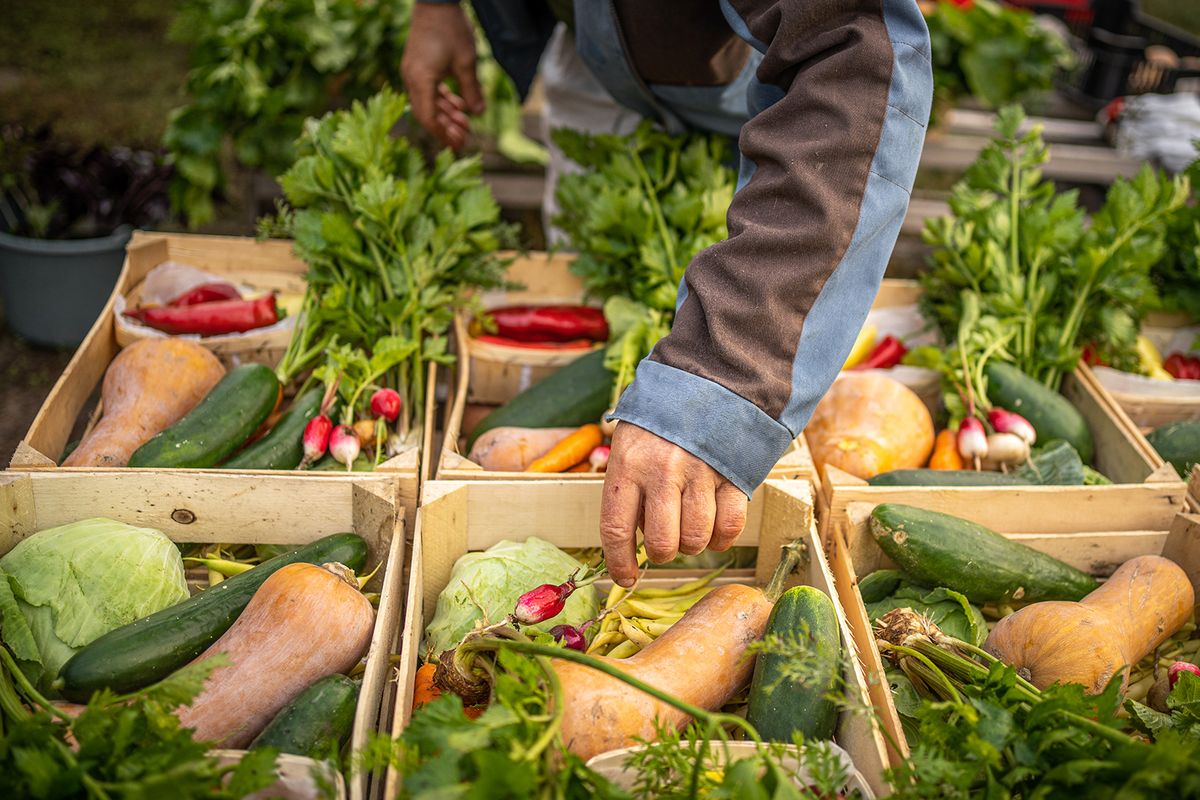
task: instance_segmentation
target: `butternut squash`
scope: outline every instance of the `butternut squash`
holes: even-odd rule
[[[489,471],[506,471],[523,472],[535,461],[548,453],[557,444],[575,432],[577,428],[526,428],[505,426],[491,429],[481,435],[474,443],[468,455],[469,459]]]
[[[914,392],[896,380],[874,372],[850,372],[840,376],[817,406],[805,430],[805,436],[817,466],[823,474],[826,465],[832,465],[862,479],[899,469],[914,469],[924,466],[933,448],[934,430],[932,419],[926,406]]]
[[[132,453],[158,433],[174,424],[195,407],[222,378],[225,371],[216,356],[203,346],[192,341],[170,337],[142,339],[121,350],[108,367],[102,385],[103,416],[62,465],[112,467],[126,466]]]
[[[357,663],[370,643],[374,621],[374,609],[358,589],[352,572],[342,565],[293,563],[281,568],[264,581],[232,627],[196,659],[202,661],[224,652],[230,663],[215,670],[193,703],[175,712],[182,725],[193,730],[196,738],[228,748],[245,748],[283,708],[314,682],[326,676],[347,671]]]
[[[1194,611],[1195,593],[1186,572],[1171,560],[1158,556],[1140,556],[1124,563],[1109,580],[1078,602],[1049,601],[1031,604],[999,621],[985,642],[985,649],[1012,667],[1028,673],[1028,680],[1041,689],[1056,683],[1080,683],[1090,695],[1102,692],[1114,674],[1123,672],[1123,689],[1131,667],[1180,629]]]
[[[654,687],[707,710],[717,710],[749,683],[755,659],[746,655],[748,646],[763,636],[773,605],[761,590],[732,583],[713,590],[688,611],[682,619],[638,653],[626,659],[601,658]],[[564,717],[560,734],[566,747],[585,760],[603,752],[635,744],[635,739],[654,740],[656,720],[678,728],[687,724],[690,718],[678,710],[606,674],[576,663],[554,660],[552,664],[562,684]]]

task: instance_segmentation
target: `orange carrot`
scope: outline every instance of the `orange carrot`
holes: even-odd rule
[[[543,456],[534,461],[525,471],[548,473],[561,473],[580,463],[587,460],[592,450],[603,442],[603,436],[599,426],[595,424],[586,424],[562,440]]]
[[[587,473],[592,471],[591,465],[586,461],[584,461],[564,471],[570,473]]]
[[[929,468],[935,470],[960,470],[964,469],[964,463],[957,447],[955,432],[949,427],[939,432],[935,440],[935,446],[929,462]]]
[[[413,711],[435,700],[441,695],[441,691],[434,685],[434,677],[437,666],[434,662],[423,664],[416,672],[414,690]]]

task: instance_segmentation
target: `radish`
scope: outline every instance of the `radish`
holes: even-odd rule
[[[599,445],[593,449],[589,457],[589,461],[592,471],[597,472],[601,472],[606,470],[610,455],[611,449],[609,445]]]
[[[1188,662],[1180,661],[1176,661],[1168,668],[1168,684],[1170,689],[1174,689],[1182,673],[1190,673],[1200,678],[1200,668],[1195,665]]]
[[[323,413],[308,421],[302,436],[304,456],[299,468],[304,469],[323,456],[328,448],[332,429],[332,420]]]
[[[372,415],[377,418],[382,417],[389,422],[394,422],[400,413],[402,402],[400,395],[394,390],[389,388],[383,388],[375,391],[370,400],[370,406]]]
[[[1029,444],[1021,437],[1014,433],[994,433],[986,436],[987,460],[998,464],[1013,465],[1024,463],[1030,456]]]
[[[569,580],[561,585],[543,584],[525,593],[518,599],[513,615],[517,622],[527,625],[534,625],[550,619],[561,613],[565,606],[566,601],[576,588],[575,581]]]
[[[1036,442],[1036,432],[1031,424],[1021,415],[999,408],[994,408],[987,414],[990,423],[997,433],[1015,434],[1031,446]]]
[[[351,470],[354,461],[360,453],[360,443],[353,429],[347,425],[339,425],[331,432],[329,440],[329,449],[333,458],[347,467],[347,471]]]
[[[578,629],[566,624],[553,626],[549,632],[560,644],[567,648],[585,652],[587,647],[587,643],[583,633]]]
[[[976,417],[965,417],[960,424],[956,438],[959,454],[965,459],[980,459],[988,456],[988,444],[986,434],[982,423]]]

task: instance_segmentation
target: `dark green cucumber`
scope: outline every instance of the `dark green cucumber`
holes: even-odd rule
[[[1148,434],[1147,439],[1165,461],[1172,464],[1182,477],[1187,478],[1193,465],[1200,463],[1200,421],[1180,421],[1160,427]]]
[[[532,428],[569,427],[598,422],[609,407],[615,376],[604,367],[604,349],[587,354],[549,375],[485,417],[470,434],[467,446],[471,446],[479,435],[493,428],[505,426]]]
[[[338,533],[324,538],[264,562],[182,602],[109,632],[78,651],[64,666],[60,674],[63,695],[76,702],[87,702],[93,692],[107,687],[120,694],[136,690],[160,680],[197,657],[232,625],[263,582],[279,568],[294,562],[314,563],[339,562],[359,572],[365,565],[368,550],[362,538],[352,533]]]
[[[989,401],[994,405],[1021,415],[1034,427],[1039,441],[1044,442],[1054,439],[1062,439],[1073,446],[1084,463],[1091,463],[1094,453],[1094,444],[1092,434],[1083,416],[1066,398],[1009,364],[989,361],[984,367]]]
[[[1096,579],[1052,557],[1022,545],[982,526],[950,515],[899,504],[881,504],[872,511],[869,524],[871,534],[882,550],[912,579],[932,587],[944,587],[959,592],[975,603],[1015,600],[1030,602],[1045,600],[1078,600],[1098,587]]]
[[[339,673],[318,680],[281,710],[251,743],[250,749],[272,747],[283,753],[319,759],[335,756],[350,733],[354,720],[359,690],[359,683]]]
[[[868,485],[877,486],[995,486],[1029,485],[1030,481],[1008,474],[992,471],[912,469],[901,469],[878,474],[868,479]]]
[[[175,424],[157,434],[132,454],[128,463],[129,467],[205,468],[214,466],[234,452],[253,434],[272,412],[278,399],[279,382],[272,369],[260,364],[246,364],[230,370],[199,404]]]
[[[796,732],[802,734],[805,740],[828,740],[833,737],[838,715],[837,706],[827,697],[836,692],[841,676],[841,643],[836,611],[829,596],[814,587],[798,586],[786,591],[775,604],[768,621],[767,632],[786,640],[800,639],[812,649],[804,681],[786,678],[783,671],[788,655],[761,653],[756,660],[749,696],[747,718],[764,740],[791,743]]]
[[[303,434],[309,420],[318,414],[323,397],[323,390],[315,387],[294,400],[291,407],[267,434],[222,464],[222,468],[235,469],[292,470],[298,467],[303,457]]]

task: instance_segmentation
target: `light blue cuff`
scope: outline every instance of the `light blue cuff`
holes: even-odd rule
[[[749,497],[792,443],[794,436],[786,427],[737,394],[710,380],[659,362],[644,359],[638,366],[634,382],[624,391],[612,417],[639,426],[681,447],[705,462],[733,483]]]

